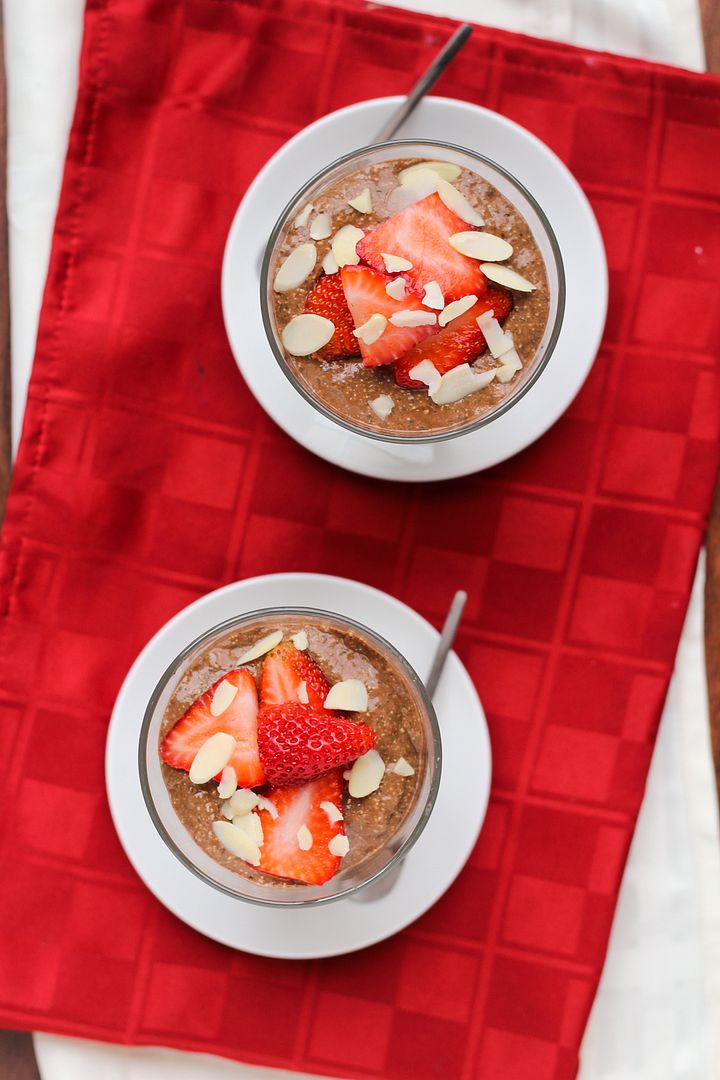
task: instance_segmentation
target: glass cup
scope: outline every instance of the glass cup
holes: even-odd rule
[[[276,907],[304,907],[336,900],[357,893],[398,866],[421,834],[432,812],[439,786],[442,756],[440,731],[433,706],[418,675],[397,649],[375,632],[343,616],[315,609],[294,607],[263,609],[244,614],[213,627],[190,644],[178,655],[159,680],[145,711],[139,738],[139,771],[143,796],[153,824],[169,849],[192,872],[213,887],[240,900]],[[192,665],[230,633],[255,624],[280,628],[288,617],[319,619],[332,629],[352,631],[380,652],[404,685],[417,710],[421,724],[419,754],[424,763],[423,774],[412,806],[398,828],[380,849],[359,863],[344,870],[342,863],[336,875],[324,885],[313,886],[283,881],[276,885],[256,882],[218,863],[197,844],[176,814],[163,778],[159,748],[161,724],[168,704],[177,686]]]
[[[398,140],[359,149],[338,159],[315,175],[301,188],[284,209],[272,231],[263,258],[260,277],[260,298],[262,317],[269,344],[282,371],[300,395],[327,419],[356,434],[391,443],[431,443],[458,437],[483,427],[504,414],[529,391],[549,362],[560,334],[565,304],[565,275],[559,246],[552,228],[542,209],[529,191],[502,166],[481,155],[452,144],[436,141]],[[371,418],[362,423],[350,420],[318,399],[304,381],[297,368],[287,359],[280,338],[280,331],[275,321],[271,269],[274,265],[276,248],[287,224],[295,218],[301,209],[320,195],[327,187],[352,174],[382,162],[400,158],[448,161],[476,174],[490,183],[509,200],[526,220],[545,263],[550,303],[547,324],[535,356],[527,362],[520,378],[513,382],[509,393],[492,409],[475,419],[440,428],[402,432],[389,430],[387,421],[375,423]]]

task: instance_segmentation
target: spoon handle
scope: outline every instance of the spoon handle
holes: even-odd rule
[[[425,682],[426,690],[430,698],[433,697],[443,670],[448,653],[452,647],[462,616],[467,599],[467,593],[463,591],[457,591],[454,597],[447,615],[436,650],[430,672]]]

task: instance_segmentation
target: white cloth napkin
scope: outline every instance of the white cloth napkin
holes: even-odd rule
[[[619,903],[606,967],[582,1050],[581,1080],[713,1080],[720,1060],[720,839],[708,735],[702,637],[701,573],[697,579]],[[4,0],[8,98],[8,200],[10,240],[14,437],[17,446],[70,124],[76,92],[84,0]],[[702,70],[704,63],[697,0],[485,0],[393,0],[393,4]],[[298,1076],[165,1049],[130,1048],[36,1034],[35,1045],[43,1080],[162,1080],[171,1075],[179,1080],[256,1080]]]

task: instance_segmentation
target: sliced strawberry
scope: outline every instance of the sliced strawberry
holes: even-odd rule
[[[492,288],[470,310],[450,323],[438,333],[419,343],[396,361],[394,367],[395,380],[398,385],[410,389],[427,389],[426,384],[411,378],[409,372],[423,360],[430,360],[441,375],[462,363],[470,363],[482,353],[486,346],[484,337],[477,323],[477,317],[486,311],[493,310],[498,321],[503,321],[512,309],[513,303],[511,295],[503,290]]]
[[[387,295],[386,285],[392,281],[391,276],[361,265],[345,265],[341,272],[343,288],[356,326],[361,326],[376,312],[388,318],[388,323],[381,337],[370,346],[360,342],[364,366],[371,367],[391,363],[436,329],[431,325],[412,327],[397,327],[389,321],[394,312],[417,310],[426,310],[416,296],[409,294],[400,302]]]
[[[482,295],[486,287],[486,281],[477,261],[456,251],[449,243],[449,237],[457,232],[468,231],[471,227],[447,207],[435,192],[389,218],[375,229],[367,233],[357,245],[357,252],[363,261],[381,272],[386,268],[381,253],[399,255],[412,263],[412,269],[401,272],[417,296],[422,296],[426,284],[434,280],[440,285],[446,303],[469,294]]]
[[[299,702],[290,702],[284,704],[261,708],[258,718],[258,743],[260,756],[268,783],[280,786],[313,779],[333,769],[349,764],[374,746],[376,734],[369,726]]]
[[[246,669],[237,669],[227,673],[220,678],[194,702],[163,739],[160,749],[161,758],[169,766],[188,771],[199,749],[210,736],[217,732],[227,732],[237,740],[236,747],[229,764],[235,768],[239,787],[254,787],[265,783],[265,776],[258,752],[257,729],[258,702],[255,682],[251,673]],[[237,688],[237,692],[228,707],[218,716],[212,714],[211,705],[216,689],[225,680]]]
[[[336,328],[332,338],[316,355],[325,359],[334,359],[359,355],[359,342],[352,332],[355,327],[346,299],[339,273],[322,276],[308,295],[305,302],[305,311],[322,316],[332,321]]]
[[[264,837],[263,845],[260,849],[261,859],[258,869],[273,876],[316,885],[322,884],[332,878],[339,868],[341,859],[330,852],[328,845],[333,838],[344,833],[344,824],[342,820],[332,823],[320,803],[329,802],[342,813],[342,781],[340,769],[336,769],[309,782],[297,785],[271,788],[265,794],[275,807],[278,816],[274,819],[268,810],[261,810],[260,814]],[[312,836],[312,846],[306,851],[301,850],[298,841],[298,832],[304,824]]]
[[[298,692],[301,683],[305,683],[307,694],[307,702],[310,706],[321,707],[329,690],[329,685],[315,660],[305,651],[299,651],[291,641],[281,643],[266,656],[261,676],[260,695],[263,707],[277,705],[287,702],[299,701]]]

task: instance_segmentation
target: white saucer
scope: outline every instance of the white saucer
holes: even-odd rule
[[[390,97],[360,103],[327,115],[297,134],[274,155],[253,181],[239,207],[229,233],[223,262],[222,297],[225,324],[234,357],[251,391],[268,414],[295,440],[324,459],[360,474],[388,480],[415,481],[451,479],[485,469],[521,451],[553,425],[579,391],[593,363],[601,338],[607,310],[607,270],[604,248],[596,219],[582,190],[560,159],[530,132],[496,113],[461,101],[436,97],[426,98],[402,128],[402,138],[435,138],[473,149],[500,163],[531,190],[553,226],[562,252],[567,282],[566,308],[561,334],[550,362],[538,381],[510,411],[478,431],[444,442],[414,446],[385,444],[349,432],[325,418],[299,395],[281,371],[266,340],[259,304],[259,260],[278,216],[305,179],[340,156],[370,142],[400,98]]]
[[[180,919],[203,934],[229,946],[262,956],[304,959],[339,955],[369,946],[401,930],[432,906],[457,877],[475,845],[485,814],[490,789],[491,767],[490,743],[483,710],[470,677],[455,653],[450,654],[434,700],[443,738],[442,776],[435,807],[425,830],[405,860],[395,885],[385,896],[366,902],[349,898],[315,908],[284,910],[257,906],[222,894],[195,876],[167,848],[150,820],[141,792],[138,769],[138,737],[145,706],[160,676],[187,643],[218,623],[240,613],[264,607],[310,606],[343,613],[383,635],[406,656],[421,676],[428,672],[438,635],[436,630],[412,609],[383,592],[347,579],[313,574],[279,574],[248,579],[212,592],[180,612],[149,642],[127,675],[113,710],[106,748],[106,783],[113,820],[124,849],[140,877],[159,900]]]

